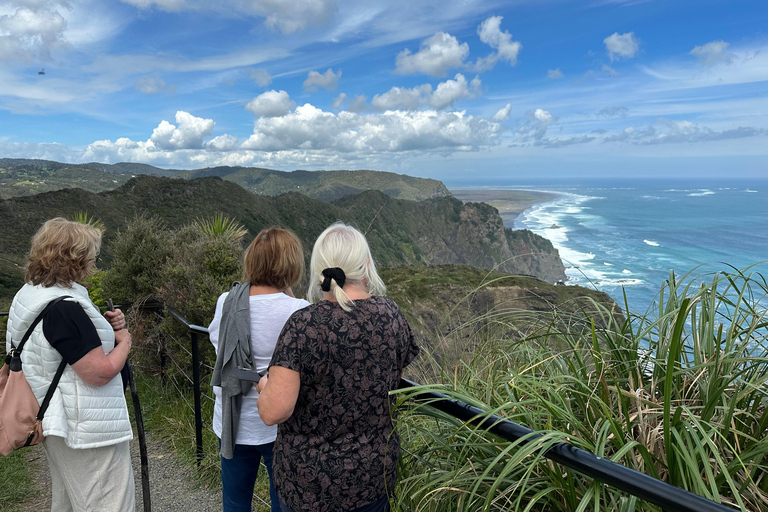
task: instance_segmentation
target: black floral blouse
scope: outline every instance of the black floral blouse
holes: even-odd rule
[[[388,298],[376,296],[357,301],[351,312],[345,312],[337,303],[324,300],[296,312],[287,320],[277,344],[270,364],[300,372],[301,386],[293,415],[278,427],[273,460],[274,482],[281,500],[293,510],[327,512],[360,508],[392,492],[395,483],[400,441],[393,427],[393,399],[388,392],[396,388],[403,369],[419,354],[410,327],[396,304]]]

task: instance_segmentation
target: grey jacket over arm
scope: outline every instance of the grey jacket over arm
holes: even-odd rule
[[[227,459],[232,459],[236,441],[243,395],[247,394],[253,386],[253,382],[240,380],[235,373],[236,367],[253,368],[251,349],[250,316],[250,302],[249,297],[250,283],[236,283],[224,301],[219,334],[217,356],[211,380],[211,386],[221,386],[222,415],[221,456]]]

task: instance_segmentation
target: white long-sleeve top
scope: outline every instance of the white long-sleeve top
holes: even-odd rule
[[[282,293],[250,296],[251,344],[252,358],[257,371],[267,371],[278,337],[287,319],[296,311],[310,305],[306,300],[294,298]],[[254,387],[243,397],[236,443],[243,445],[260,445],[273,442],[276,438],[277,426],[267,427],[260,418],[256,406],[256,401],[259,394]],[[214,317],[209,327],[209,338],[218,353],[219,332],[224,302],[229,292],[220,295],[217,303]],[[221,387],[214,386],[215,399],[213,425],[214,432],[220,439],[222,430],[222,418]]]

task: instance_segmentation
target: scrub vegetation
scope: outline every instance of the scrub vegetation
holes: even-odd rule
[[[744,510],[768,509],[768,440],[768,322],[766,315],[768,284],[762,276],[749,270],[701,276],[669,274],[651,308],[639,315],[626,303],[621,311],[603,294],[576,287],[550,285],[532,278],[459,266],[425,266],[381,270],[391,295],[420,330],[425,350],[405,375],[425,386],[397,392],[400,411],[398,426],[403,448],[395,511],[460,511],[531,510],[536,511],[655,510],[659,509],[548,461],[541,453],[553,443],[566,442],[705,497]],[[210,429],[213,399],[209,384],[213,351],[206,337],[201,335],[204,437],[204,458],[198,469],[195,463],[194,423],[189,333],[162,309],[145,308],[156,301],[175,307],[193,324],[208,326],[218,296],[239,278],[243,242],[239,225],[224,217],[193,220],[182,228],[168,229],[160,219],[137,216],[112,242],[111,268],[94,277],[91,290],[95,302],[108,297],[137,306],[126,310],[135,342],[131,357],[138,380],[147,427],[177,452],[180,464],[198,477],[201,485],[218,486],[218,446]],[[434,390],[540,432],[543,436],[527,444],[509,442],[407,399],[422,390]],[[256,510],[268,510],[266,480],[261,481],[255,499]],[[0,480],[0,496],[8,500],[20,500],[24,490],[9,498]]]

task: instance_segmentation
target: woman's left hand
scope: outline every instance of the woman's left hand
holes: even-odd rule
[[[112,327],[114,331],[118,331],[126,327],[126,324],[124,315],[120,309],[116,309],[113,311],[108,311],[104,313],[105,319],[109,322]]]

